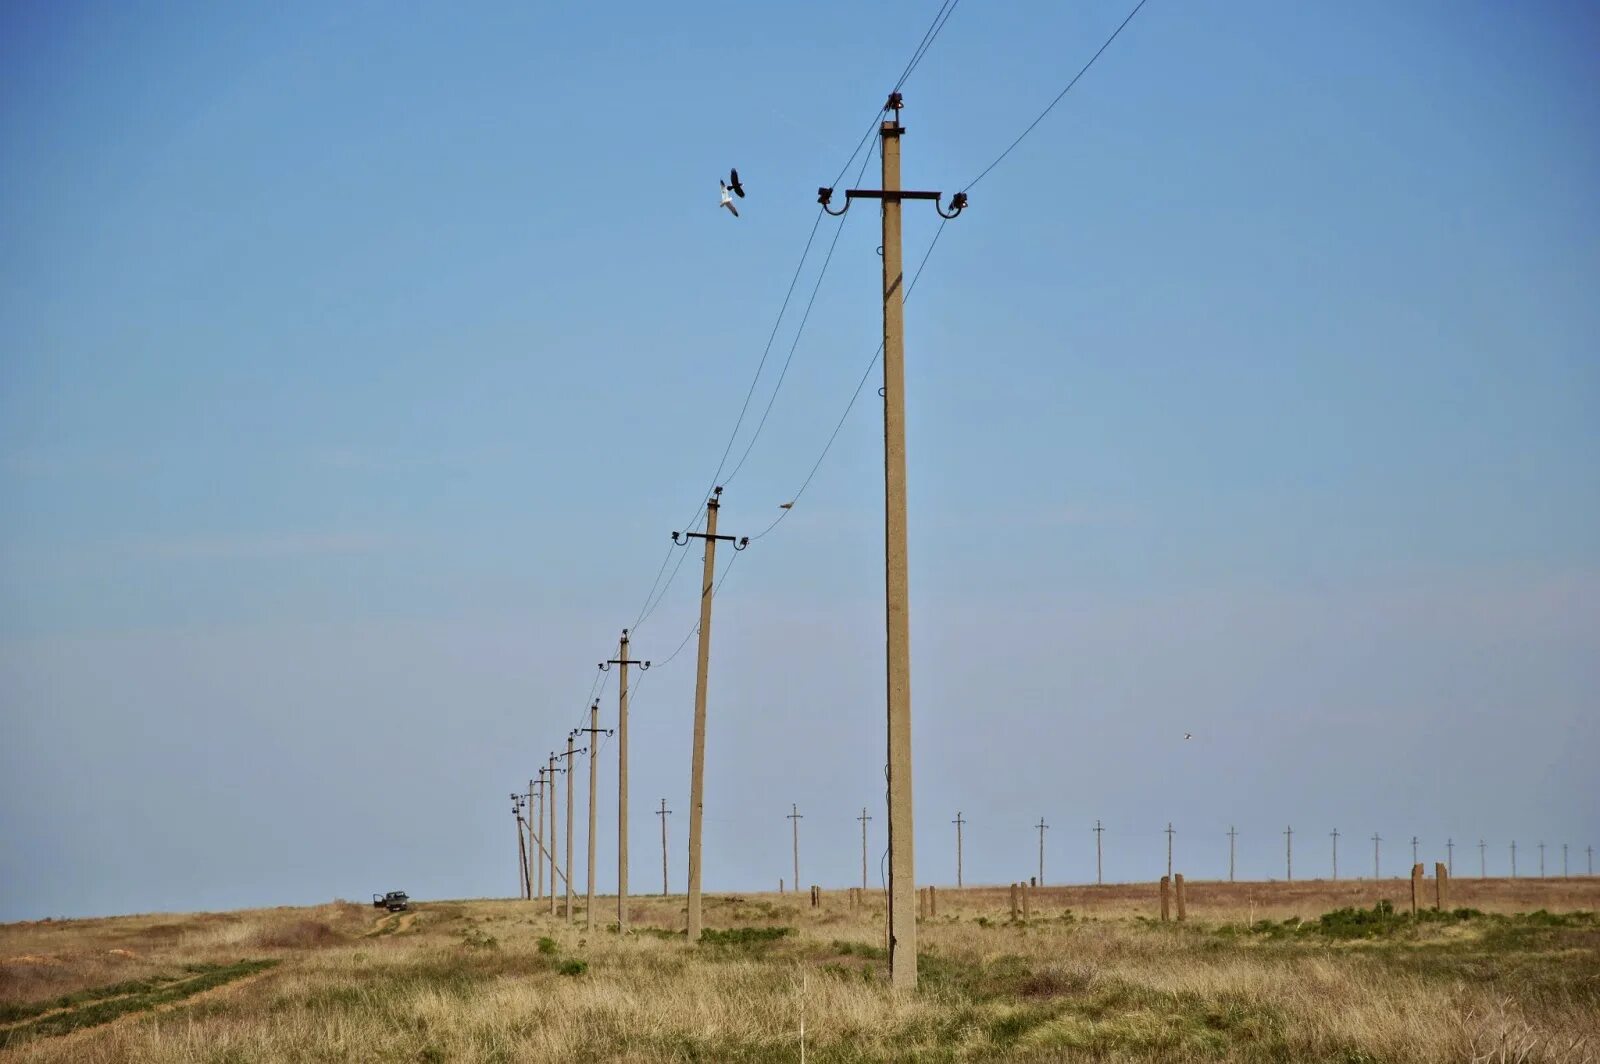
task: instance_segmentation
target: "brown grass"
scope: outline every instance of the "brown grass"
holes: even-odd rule
[[[25,1002],[192,964],[280,958],[280,966],[220,996],[125,1018],[60,1038],[36,1038],[0,1056],[40,1062],[429,1061],[798,1061],[803,1015],[808,1061],[939,1060],[1310,1060],[1415,1062],[1481,1059],[1567,1062],[1594,1058],[1600,1039],[1600,925],[1589,919],[1488,917],[1451,922],[1397,922],[1378,939],[1335,940],[1282,923],[1347,905],[1410,899],[1406,882],[1361,883],[1190,884],[1190,923],[1159,925],[1153,885],[1046,888],[1027,924],[1011,924],[1005,889],[940,890],[938,915],[920,925],[922,990],[899,996],[886,986],[881,895],[862,913],[850,913],[841,890],[813,911],[802,896],[765,894],[707,899],[709,927],[793,927],[782,937],[733,934],[721,943],[690,947],[679,936],[684,899],[641,899],[633,908],[634,934],[586,933],[524,901],[423,903],[409,924],[354,906],[0,926],[0,1003]],[[1600,881],[1459,881],[1453,903],[1496,912],[1600,909]],[[1276,923],[1247,931],[1249,916]]]

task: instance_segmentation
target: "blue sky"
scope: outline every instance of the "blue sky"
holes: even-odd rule
[[[0,919],[313,901],[400,886],[423,898],[514,890],[505,796],[578,721],[619,628],[636,619],[669,541],[704,497],[815,217],[814,190],[838,174],[938,4],[819,2],[697,14],[659,5],[8,4],[0,21]],[[1049,819],[1049,878],[1092,875],[1094,819],[1105,822],[1108,877],[1158,875],[1171,819],[1182,870],[1201,878],[1225,869],[1227,825],[1238,825],[1241,875],[1280,874],[1283,826],[1297,828],[1297,874],[1323,870],[1328,830],[1345,832],[1342,871],[1358,869],[1356,838],[1421,839],[1431,860],[1447,838],[1505,848],[1600,844],[1593,766],[1600,749],[1600,299],[1600,99],[1592,57],[1600,16],[1584,4],[1188,4],[1152,0],[1082,82],[972,194],[972,207],[942,232],[907,312],[918,874],[953,881],[953,815],[966,815],[968,881],[1010,881],[1032,868],[1038,816]],[[858,873],[861,806],[882,849],[881,426],[870,380],[813,483],[785,522],[740,557],[716,604],[706,818],[708,886],[756,889],[788,873],[790,802],[802,806],[802,879],[843,886]],[[905,182],[951,192],[967,186],[1054,96],[1127,13],[1125,4],[966,1],[906,85]],[[865,207],[823,224],[753,400],[763,410],[836,226],[839,242],[769,419],[725,496],[723,531],[754,535],[797,493],[877,344],[877,217]],[[682,884],[693,645],[641,682],[632,719],[633,883],[656,875],[656,799],[669,799],[674,884]],[[636,634],[635,652],[661,662],[693,628],[698,550]],[[600,887],[614,883],[615,758],[602,759]],[[736,164],[750,192],[737,221],[717,209],[715,179]],[[920,262],[939,219],[907,210],[907,261]]]

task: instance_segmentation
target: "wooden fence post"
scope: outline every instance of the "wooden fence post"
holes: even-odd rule
[[[1417,863],[1412,866],[1411,877],[1411,915],[1415,917],[1418,911],[1421,893],[1423,889],[1424,867],[1422,863]]]
[[[929,910],[929,916],[933,917],[937,915],[937,903],[936,888],[931,884],[928,888]]]
[[[1169,921],[1170,890],[1171,882],[1169,877],[1164,875],[1160,880],[1159,886],[1160,896],[1160,919],[1164,922]]]
[[[1012,883],[1010,887],[1010,900],[1011,918],[1014,923],[1019,918],[1019,908],[1018,883]]]
[[[1435,909],[1442,912],[1447,908],[1448,892],[1447,888],[1449,875],[1447,865],[1441,862],[1435,862],[1435,869],[1436,883],[1435,888]]]
[[[1174,874],[1174,888],[1176,900],[1176,918],[1180,923],[1186,920],[1185,880],[1183,874]]]
[[[1031,900],[1033,891],[1030,885],[1023,885],[1021,889],[1022,901],[1022,916],[1025,921],[1031,918]]]

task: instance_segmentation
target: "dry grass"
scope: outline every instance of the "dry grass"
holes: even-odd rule
[[[790,932],[737,931],[693,948],[681,939],[682,899],[643,899],[632,909],[636,931],[624,938],[545,916],[535,904],[507,901],[424,903],[405,921],[355,906],[0,926],[0,1006],[20,1007],[131,980],[170,977],[187,965],[278,959],[279,966],[189,999],[60,1036],[25,1038],[2,1055],[26,1061],[752,1061],[799,1060],[802,1017],[809,1060],[1092,1060],[1573,1061],[1594,1059],[1600,1042],[1600,925],[1593,917],[1487,916],[1435,921],[1377,918],[1353,926],[1313,922],[1326,909],[1410,896],[1405,883],[1191,885],[1191,922],[1155,924],[1153,886],[1041,890],[1032,921],[1012,924],[1005,890],[940,891],[939,912],[920,928],[922,990],[898,996],[885,984],[882,901],[854,914],[836,891],[815,911],[799,895],[756,895],[708,900],[708,925],[718,928],[793,928]],[[1600,908],[1600,882],[1462,882],[1452,903],[1498,912]]]

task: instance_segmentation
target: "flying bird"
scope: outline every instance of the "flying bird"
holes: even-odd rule
[[[795,502],[792,501],[779,504],[781,509],[790,510],[793,506]]]
[[[1184,736],[1184,740],[1188,740],[1192,739],[1192,733],[1185,732]]]
[[[733,202],[731,193],[741,198],[745,198],[745,192],[738,175],[736,168],[730,170],[730,182],[724,182],[719,179],[721,194],[720,206],[727,208],[736,219],[739,215],[737,208]]]

